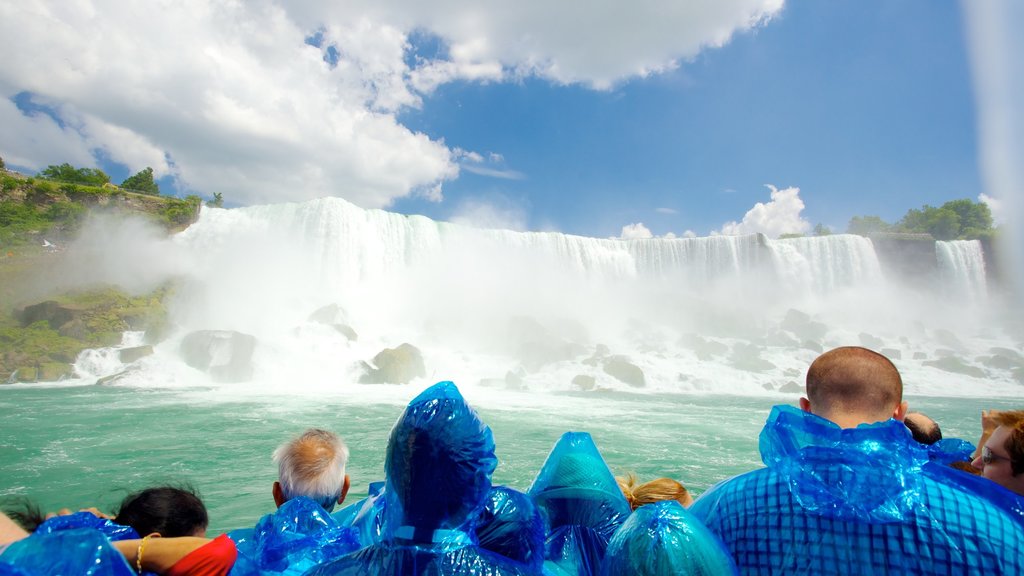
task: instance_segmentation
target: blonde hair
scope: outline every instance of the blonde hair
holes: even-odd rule
[[[675,480],[663,477],[639,485],[635,473],[629,473],[625,478],[617,476],[616,480],[632,510],[636,510],[638,507],[660,501],[677,500],[682,506],[687,507],[692,504],[693,499],[689,492],[682,484]]]

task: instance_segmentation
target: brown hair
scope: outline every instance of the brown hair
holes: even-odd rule
[[[1015,476],[1024,472],[1024,410],[1013,410],[1011,411],[1001,411],[994,416],[995,421],[1001,426],[1006,427],[1011,432],[1004,444],[1004,447],[1008,452],[1011,463],[1012,474]]]
[[[618,476],[616,480],[632,510],[636,510],[638,507],[660,501],[675,500],[685,507],[693,503],[693,499],[689,492],[682,484],[675,480],[663,477],[638,485],[638,480],[635,474],[631,473],[624,478]]]
[[[807,398],[814,413],[823,416],[830,414],[856,414],[873,417],[880,421],[886,420],[891,417],[893,409],[901,404],[903,387],[901,376],[894,364],[883,355],[862,347],[849,346],[836,348],[821,355],[811,364],[806,377]]]

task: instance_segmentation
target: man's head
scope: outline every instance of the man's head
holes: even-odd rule
[[[919,412],[907,412],[904,419],[904,423],[911,432],[914,439],[918,442],[925,445],[932,445],[938,442],[942,439],[942,435],[941,430],[936,422],[927,416]]]
[[[994,418],[999,425],[982,447],[981,455],[972,462],[975,468],[982,470],[982,475],[1018,494],[1024,495],[1024,410],[1001,411]]]
[[[862,347],[840,347],[822,354],[811,365],[806,376],[806,387],[807,397],[800,400],[801,409],[827,419],[844,428],[854,428],[860,424],[884,421],[893,418],[903,421],[908,405],[902,401],[902,381],[898,371],[891,361],[882,355]]]
[[[278,447],[272,455],[279,468],[279,481],[274,483],[273,494],[276,503],[279,507],[289,499],[300,496],[304,496],[318,502],[328,512],[344,500],[350,485],[350,478],[345,472],[348,456],[348,448],[337,435],[329,431],[314,428],[308,430],[298,437]]]

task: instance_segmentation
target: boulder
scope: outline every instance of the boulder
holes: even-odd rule
[[[812,320],[808,314],[791,308],[787,313],[783,320],[780,327],[795,334],[800,340],[808,340],[821,341],[828,332],[828,328],[825,324]]]
[[[783,385],[779,388],[779,392],[790,394],[788,393],[802,394],[804,391],[804,387],[794,381],[788,381]]]
[[[879,353],[893,361],[902,359],[902,354],[900,350],[893,348],[880,348]]]
[[[774,364],[760,357],[760,350],[756,345],[739,343],[734,346],[732,354],[730,358],[730,364],[734,367],[741,370],[752,372],[764,372],[777,368]]]
[[[680,343],[684,346],[694,351],[698,358],[703,361],[707,361],[716,356],[722,356],[728,353],[728,346],[717,341],[706,339],[699,335],[693,334],[687,334],[681,338]]]
[[[336,304],[329,304],[318,309],[311,314],[308,319],[309,321],[327,325],[344,324],[348,322],[347,315],[343,308]]]
[[[510,370],[506,373],[505,380],[505,384],[508,389],[517,390],[521,390],[525,389],[524,379],[526,374],[526,370],[520,367],[515,370]]]
[[[958,352],[966,351],[966,348],[958,336],[952,332],[944,329],[936,329],[933,335],[936,341],[945,347],[950,348]]]
[[[573,378],[572,383],[573,385],[581,390],[587,391],[594,390],[596,383],[596,378],[590,375],[578,374]]]
[[[811,340],[803,340],[801,343],[801,347],[804,349],[811,350],[820,353],[824,351],[823,345],[819,342]]]
[[[349,341],[354,341],[358,340],[358,335],[352,327],[346,324],[332,324],[331,326],[337,331],[346,337]]]
[[[923,360],[927,359],[927,355],[925,352],[917,351],[919,352],[914,352],[913,357],[914,360]]]
[[[404,343],[396,348],[383,350],[374,357],[372,362],[374,367],[368,365],[369,370],[359,379],[361,383],[381,384],[385,383],[392,384],[406,384],[416,378],[421,378],[426,376],[425,364],[420,350],[411,344]]]
[[[604,372],[620,381],[625,383],[632,387],[644,387],[646,383],[644,374],[642,370],[623,356],[610,356],[604,360],[603,367]]]
[[[216,382],[243,382],[251,379],[253,370],[252,358],[256,343],[256,337],[235,331],[223,330],[202,330],[190,333],[183,338],[180,348],[181,358],[190,366],[208,373]]]
[[[64,337],[73,338],[77,340],[83,340],[88,336],[90,331],[84,322],[79,318],[75,318],[60,326],[58,329],[59,334]]]
[[[987,377],[985,371],[978,367],[967,364],[958,358],[952,356],[948,356],[935,360],[922,362],[923,365],[937,368],[944,371],[954,373],[981,378]]]
[[[16,315],[23,327],[33,324],[40,321],[46,321],[50,327],[55,330],[66,324],[77,317],[81,311],[75,308],[60,304],[56,301],[51,300],[27,306],[17,311]]]
[[[139,359],[153,354],[153,346],[148,345],[138,347],[126,348],[119,350],[119,358],[122,363],[127,364],[134,362]]]
[[[883,340],[870,334],[861,332],[858,336],[861,346],[876,351],[884,345]]]

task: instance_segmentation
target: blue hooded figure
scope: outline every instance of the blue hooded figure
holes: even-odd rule
[[[529,491],[530,495],[545,514],[548,531],[545,554],[546,568],[555,574],[574,576],[590,576],[598,574],[609,541],[614,533],[630,514],[630,507],[589,434],[582,432],[566,432],[553,449]]]
[[[395,424],[389,439],[385,462],[386,476],[384,518],[380,542],[313,569],[309,574],[315,576],[391,575],[432,576],[436,575],[499,576],[531,574],[522,564],[481,548],[475,534],[475,525],[486,504],[491,485],[491,475],[497,464],[491,431],[477,416],[452,382],[441,382],[429,388],[412,401]]]
[[[481,547],[526,565],[531,570],[537,572],[542,571],[544,559],[545,529],[542,514],[529,496],[511,488],[496,486],[491,489],[488,495],[487,502],[476,527],[476,533]]]
[[[670,500],[640,506],[615,533],[608,547],[601,576],[723,576],[737,573],[731,557],[717,537],[676,501]]]

